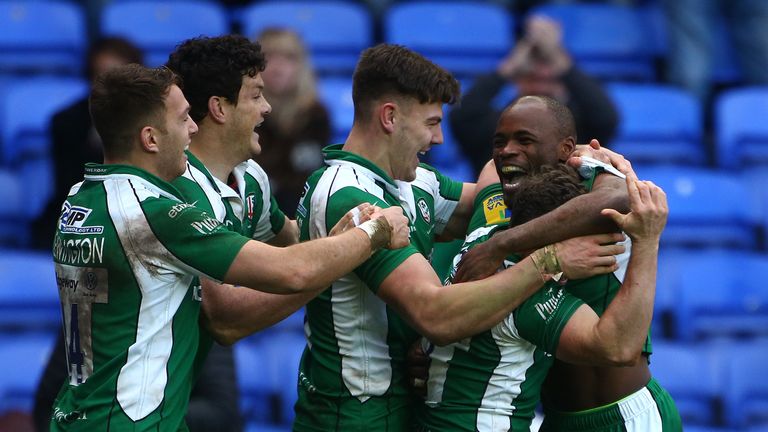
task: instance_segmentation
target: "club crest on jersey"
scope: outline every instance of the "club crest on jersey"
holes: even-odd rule
[[[429,208],[426,202],[423,198],[420,198],[417,203],[417,206],[423,219],[428,223],[431,223],[431,218]]]
[[[247,216],[248,220],[252,220],[254,214],[255,204],[255,198],[253,194],[251,194],[246,197],[246,204]]]
[[[101,234],[103,231],[103,226],[85,226],[84,224],[88,217],[91,213],[92,209],[76,206],[72,206],[69,202],[65,202],[63,206],[59,222],[59,229],[61,233],[80,234]]]

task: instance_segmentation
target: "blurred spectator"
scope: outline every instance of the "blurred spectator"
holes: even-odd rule
[[[257,38],[267,59],[267,68],[262,74],[265,84],[264,94],[272,106],[272,111],[258,130],[260,142],[265,151],[254,159],[264,168],[272,182],[273,193],[280,207],[292,219],[294,215],[306,178],[323,163],[321,149],[329,143],[331,132],[330,116],[318,98],[314,73],[308,61],[306,49],[297,34],[289,29],[265,29]]]
[[[50,125],[54,186],[51,198],[43,212],[33,224],[32,239],[32,247],[50,250],[52,245],[56,222],[60,214],[61,206],[73,184],[83,180],[83,167],[86,162],[102,162],[101,140],[92,125],[88,107],[88,96],[85,97],[55,114]],[[90,82],[97,75],[112,67],[128,63],[142,63],[141,51],[125,39],[111,37],[98,40],[90,46],[86,59],[84,74]]]
[[[487,154],[501,109],[497,108],[494,100],[507,83],[515,85],[518,96],[533,95],[542,95],[551,97],[566,105],[575,117],[579,142],[586,142],[594,138],[607,145],[615,133],[619,119],[616,108],[601,84],[577,68],[562,44],[562,32],[559,24],[549,18],[533,16],[525,24],[525,33],[505,59],[501,61],[495,72],[477,78],[473,85],[464,95],[460,104],[451,111],[449,118],[451,129],[464,153],[470,160],[477,173],[487,161]]]
[[[205,363],[198,375],[197,380],[192,390],[187,413],[185,420],[190,432],[237,432],[243,429],[239,411],[239,395],[235,371],[234,355],[231,347],[223,347],[214,343],[207,356],[201,355],[200,358],[205,358]],[[45,369],[41,377],[36,394],[33,415],[35,430],[41,432],[49,430],[53,403],[67,377],[67,368],[63,333],[60,333]]]
[[[669,37],[668,76],[668,81],[686,88],[706,103],[712,95],[712,72],[715,62],[715,48],[718,35],[718,20],[723,19],[732,40],[732,44],[746,84],[768,84],[768,0],[663,0],[662,4],[666,17]]]

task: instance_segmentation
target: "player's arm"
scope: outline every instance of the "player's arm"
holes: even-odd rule
[[[281,230],[271,239],[267,243],[273,246],[282,247],[293,245],[299,242],[299,231],[298,226],[295,220],[292,220],[285,217],[285,222]]]
[[[409,257],[387,276],[379,286],[377,294],[400,313],[423,335],[427,337],[435,344],[442,345],[454,342],[488,329],[497,323],[543,285],[540,260],[534,265],[534,258],[543,251],[536,251],[528,258],[508,269],[482,280],[466,283],[455,284],[443,287],[427,261],[420,255],[416,254]],[[621,245],[601,246],[608,240],[615,241],[616,235],[607,234],[600,240],[595,241],[587,238],[572,239],[557,245],[557,257],[563,271],[570,277],[582,277],[614,271],[616,267],[613,254],[620,252]]]
[[[616,224],[608,217],[601,214],[601,209],[610,208],[627,212],[628,202],[624,179],[608,173],[602,173],[597,176],[590,192],[573,198],[554,210],[528,222],[508,229],[494,236],[488,241],[474,248],[464,256],[458,268],[455,281],[475,280],[492,274],[506,256],[522,251],[531,250],[569,238],[599,233],[618,231]],[[487,165],[483,172],[490,169]],[[493,167],[493,161],[488,163]]]
[[[463,183],[461,195],[458,203],[448,222],[441,233],[437,238],[438,241],[449,241],[455,239],[464,237],[468,226],[472,216],[473,208],[473,203],[477,189],[475,183]]]
[[[202,290],[203,323],[219,344],[230,345],[247,336],[279,322],[302,307],[316,295],[316,291],[309,291],[296,294],[282,295],[268,293],[248,288],[218,283],[206,278],[201,278]],[[355,211],[350,211],[341,219],[331,231],[331,235],[336,235],[355,227]],[[379,207],[365,205],[357,207],[359,223],[367,221],[375,211],[379,211]]]
[[[613,366],[630,365],[638,359],[652,319],[656,277],[659,239],[668,213],[666,198],[662,190],[649,182],[640,182],[628,176],[627,182],[632,210],[627,216],[610,209],[605,211],[633,240],[632,251],[624,281],[619,291],[602,316],[598,317],[589,307],[583,306],[576,312],[563,330],[557,350],[557,357],[570,363]]]
[[[248,241],[240,250],[224,276],[223,281],[231,284],[250,287],[261,291],[279,294],[289,294],[307,291],[318,291],[329,286],[331,282],[348,273],[370,257],[372,252],[382,247],[399,248],[408,244],[408,221],[398,206],[389,209],[385,209],[357,228],[348,230],[339,235],[301,243],[283,248],[273,247],[257,241]]]

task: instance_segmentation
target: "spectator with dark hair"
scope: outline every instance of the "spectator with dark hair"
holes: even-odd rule
[[[321,149],[330,142],[331,126],[328,111],[318,98],[316,81],[305,47],[298,34],[288,29],[269,28],[263,31],[257,38],[267,59],[267,66],[262,74],[265,84],[264,93],[272,106],[272,110],[259,129],[260,141],[265,151],[255,158],[264,168],[270,177],[274,195],[280,207],[292,216],[303,189],[304,181],[313,171],[321,166],[323,161]]]
[[[43,212],[33,224],[32,237],[33,248],[49,249],[53,238],[56,222],[60,214],[60,206],[67,194],[71,185],[82,179],[84,164],[88,162],[100,163],[103,157],[100,137],[93,127],[88,108],[88,100],[86,96],[58,112],[53,116],[50,127],[54,186],[51,198]],[[99,74],[115,66],[131,63],[142,63],[142,52],[127,40],[117,37],[108,37],[96,41],[89,47],[84,68],[84,74],[90,82]]]
[[[577,135],[583,140],[597,139],[603,144],[609,143],[615,133],[619,120],[616,108],[601,84],[578,68],[562,45],[562,32],[558,23],[548,18],[535,16],[526,21],[524,34],[509,54],[498,66],[495,72],[479,77],[464,95],[460,104],[451,111],[449,118],[451,129],[464,154],[478,173],[487,161],[486,149],[492,138],[495,126],[502,110],[495,107],[494,100],[506,85],[512,83],[516,88],[518,96],[535,95],[549,96],[566,105],[575,116]]]

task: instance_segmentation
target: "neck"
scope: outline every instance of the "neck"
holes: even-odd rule
[[[367,129],[355,123],[342,149],[365,158],[373,163],[394,179],[388,151],[391,147],[391,135],[384,134],[377,131]]]
[[[201,161],[214,177],[226,183],[235,166],[243,162],[243,158],[232,154],[232,147],[226,145],[224,135],[211,128],[203,128],[201,125],[198,132],[193,138],[189,148],[190,152]]]

